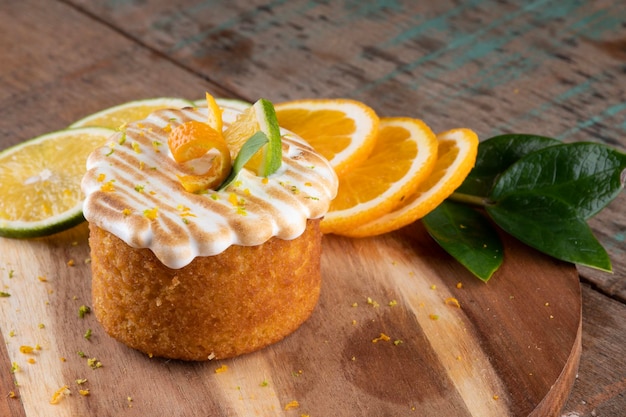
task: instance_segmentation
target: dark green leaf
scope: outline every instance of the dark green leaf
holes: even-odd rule
[[[462,185],[457,190],[458,193],[467,194],[483,197],[488,196],[497,177],[519,159],[534,151],[562,143],[556,139],[528,134],[507,134],[493,137],[483,141],[479,144],[476,162],[474,167]]]
[[[504,230],[521,241],[555,258],[607,271],[611,271],[611,263],[607,253],[594,236],[590,228],[577,211],[566,203],[550,196],[535,194],[531,191],[525,193],[511,194],[499,200],[495,205],[486,207],[487,211],[494,221]]]
[[[445,201],[426,216],[422,220],[428,232],[438,244],[471,272],[483,281],[487,281],[500,266],[503,259],[503,249],[498,235],[492,225],[483,214],[468,206]]]
[[[577,143],[557,145],[534,152],[524,157],[514,164],[498,178],[490,196],[493,201],[498,201],[507,196],[530,192],[534,194],[547,196],[560,200],[573,208],[584,219],[589,219],[615,198],[624,187],[623,172],[626,168],[626,155],[601,144],[579,142]]]
[[[237,176],[244,166],[252,157],[258,151],[269,141],[268,137],[261,131],[258,131],[248,139],[241,148],[235,159],[230,175],[226,179],[218,188],[218,190],[225,189]]]

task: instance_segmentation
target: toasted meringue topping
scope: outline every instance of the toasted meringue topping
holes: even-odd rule
[[[120,238],[133,248],[149,248],[166,267],[177,269],[189,264],[195,257],[217,255],[232,245],[254,246],[262,244],[274,236],[287,240],[296,238],[304,232],[307,220],[323,217],[337,192],[338,180],[328,161],[314,151],[305,141],[289,131],[282,131],[283,160],[279,170],[265,179],[243,168],[236,181],[223,190],[197,194],[186,192],[177,176],[187,174],[186,167],[175,162],[167,148],[168,133],[179,124],[192,120],[205,121],[207,116],[202,110],[189,108],[180,110],[162,110],[154,113],[144,120],[128,124],[126,128],[112,137],[109,144],[94,151],[87,160],[87,172],[80,184],[86,196],[83,209],[85,219]],[[239,112],[226,108],[223,115],[225,128],[236,119]]]

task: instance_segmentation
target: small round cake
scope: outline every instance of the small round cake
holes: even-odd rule
[[[297,329],[311,314],[319,298],[321,280],[320,265],[322,235],[318,226],[337,190],[337,178],[329,163],[300,138],[290,132],[282,131],[282,162],[278,171],[264,178],[244,168],[235,180],[223,190],[194,193],[185,191],[179,178],[186,173],[184,166],[174,161],[167,145],[169,132],[184,122],[206,120],[206,109],[158,110],[144,120],[130,124],[112,138],[110,144],[94,151],[89,157],[82,187],[86,197],[83,210],[90,229],[93,309],[98,320],[109,335],[127,345],[150,355],[183,360],[203,360],[232,357],[260,349],[282,339]],[[222,114],[225,128],[237,118],[238,111],[226,108]]]

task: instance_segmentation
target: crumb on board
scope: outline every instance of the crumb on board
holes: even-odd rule
[[[24,354],[29,354],[33,353],[34,349],[32,346],[26,345],[22,345],[21,347],[20,345],[19,351]]]
[[[390,337],[384,333],[380,333],[380,336],[377,337],[372,340],[372,343],[376,343],[380,341],[389,341],[390,339]]]
[[[370,297],[367,297],[367,304],[373,306],[371,307],[377,308],[379,307],[379,303],[375,301]]]
[[[444,301],[446,305],[455,306],[453,307],[461,308],[460,304],[457,298],[453,297],[449,297],[444,300]]]
[[[66,396],[70,395],[71,393],[68,386],[64,385],[54,392],[50,400],[50,404],[56,405],[57,404]]]
[[[216,368],[214,372],[217,373],[223,373],[227,371],[228,370],[228,366],[224,364],[223,364],[218,368]]]
[[[300,405],[298,401],[294,400],[285,405],[284,410],[288,410],[295,409],[299,408]]]

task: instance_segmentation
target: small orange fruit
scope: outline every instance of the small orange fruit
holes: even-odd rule
[[[219,186],[229,174],[232,167],[231,162],[230,151],[221,133],[212,128],[208,124],[196,121],[189,121],[178,126],[171,131],[168,138],[168,144],[174,160],[180,164],[187,163],[186,168],[190,171],[189,175],[179,177],[184,188],[190,192],[199,192]],[[209,158],[209,161],[201,161],[205,158]],[[214,148],[216,153],[210,153]],[[206,169],[207,162],[211,164]],[[195,172],[200,170],[204,172]]]

